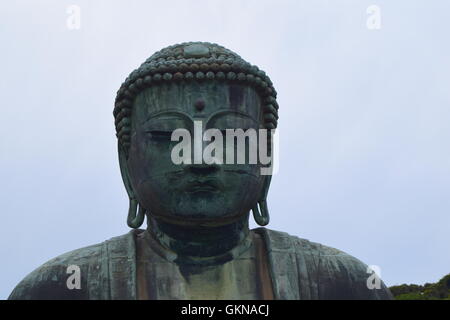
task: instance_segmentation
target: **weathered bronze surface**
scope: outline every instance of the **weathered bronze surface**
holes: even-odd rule
[[[114,111],[118,142],[120,167],[130,204],[127,223],[133,230],[129,233],[86,248],[79,249],[62,255],[46,263],[27,276],[11,293],[10,299],[391,299],[391,294],[382,282],[380,289],[369,289],[367,285],[367,265],[341,251],[263,227],[249,231],[248,221],[251,210],[257,223],[263,226],[270,222],[266,199],[271,177],[260,173],[261,164],[175,164],[171,159],[171,151],[177,142],[171,141],[171,132],[182,127],[192,133],[195,121],[201,121],[202,129],[216,128],[222,131],[235,128],[248,129],[276,129],[278,118],[277,95],[272,83],[266,74],[231,51],[215,44],[205,43],[185,43],[166,48],[156,53],[129,76],[118,91]],[[69,289],[67,285],[67,268],[70,264],[80,267],[81,288]],[[138,229],[147,216],[147,230]]]

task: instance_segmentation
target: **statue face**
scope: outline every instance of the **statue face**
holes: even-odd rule
[[[171,133],[177,129],[187,129],[194,140],[194,121],[201,121],[203,131],[212,128],[219,129],[224,133],[223,144],[224,160],[226,155],[225,129],[256,129],[263,128],[262,113],[260,109],[260,99],[256,91],[251,87],[212,81],[206,82],[193,82],[188,82],[164,84],[148,88],[138,94],[135,100],[131,117],[131,141],[127,163],[130,180],[139,203],[152,215],[162,217],[178,223],[197,223],[219,224],[248,213],[260,197],[265,176],[260,176],[260,164],[248,164],[248,156],[244,164],[229,163],[219,164],[176,164],[171,160],[172,149],[180,142],[171,140]],[[204,147],[211,142],[203,142]],[[248,141],[245,147],[248,153]]]

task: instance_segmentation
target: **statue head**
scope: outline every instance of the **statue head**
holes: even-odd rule
[[[267,224],[269,219],[266,198],[270,182],[271,175],[261,175],[261,163],[249,163],[247,153],[243,164],[238,161],[215,161],[209,162],[194,160],[176,164],[173,159],[173,150],[180,143],[171,135],[178,130],[189,133],[194,140],[191,145],[193,152],[188,158],[195,157],[196,138],[202,151],[207,145],[203,134],[213,129],[209,141],[217,141],[222,133],[225,159],[226,149],[236,147],[226,143],[227,129],[255,130],[276,128],[278,119],[276,93],[268,76],[256,66],[252,66],[235,53],[216,44],[195,42],[170,46],[154,54],[128,76],[117,93],[114,112],[117,135],[121,173],[130,201],[128,225],[134,228],[141,226],[145,215],[177,224],[220,225],[241,218],[252,210],[256,220],[261,225]],[[269,151],[271,140],[269,135]]]

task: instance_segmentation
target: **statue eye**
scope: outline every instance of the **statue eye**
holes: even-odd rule
[[[147,131],[147,135],[148,133],[151,139],[160,140],[169,140],[171,139],[172,131],[163,131],[154,130],[150,131]]]

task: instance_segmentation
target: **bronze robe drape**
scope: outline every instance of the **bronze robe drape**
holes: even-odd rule
[[[267,266],[262,265],[261,273],[266,268],[271,282],[270,293],[264,294],[275,299],[392,299],[392,295],[382,281],[380,289],[368,289],[367,282],[369,275],[366,265],[357,259],[339,250],[280,232],[264,228],[258,228],[251,231],[260,234],[264,241],[267,258]],[[124,235],[113,238],[102,243],[72,251],[52,259],[34,271],[18,284],[8,299],[137,299],[136,268],[136,235],[143,230],[134,230]],[[80,266],[81,282],[81,289],[68,290],[66,282],[69,276],[66,269],[70,265]],[[267,283],[264,290],[267,291]]]

